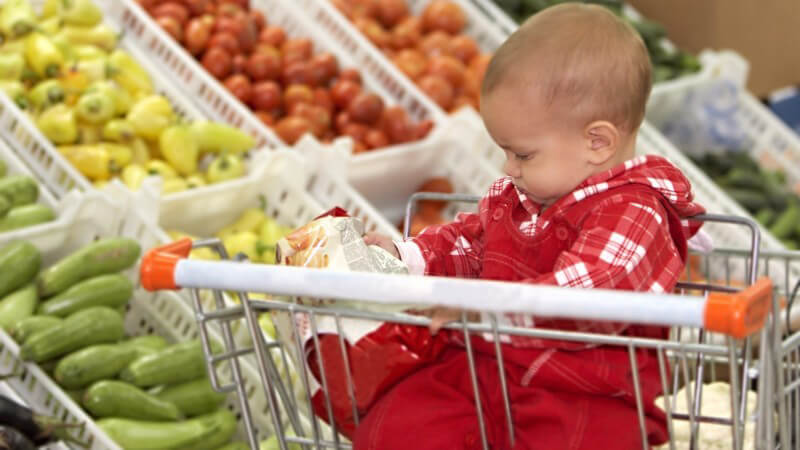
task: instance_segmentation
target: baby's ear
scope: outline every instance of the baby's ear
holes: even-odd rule
[[[584,132],[584,136],[589,154],[589,162],[596,164],[603,164],[615,154],[618,148],[620,141],[620,133],[617,127],[609,121],[594,121],[587,125]]]

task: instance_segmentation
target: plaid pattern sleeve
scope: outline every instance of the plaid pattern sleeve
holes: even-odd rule
[[[538,284],[545,284],[569,287],[619,289],[661,293],[676,282],[681,272],[683,264],[669,231],[666,212],[659,202],[640,198],[641,202],[613,203],[600,206],[584,222],[581,234],[569,250],[559,255],[552,272],[523,281]],[[626,324],[585,321],[574,321],[572,328],[581,331],[619,334]],[[509,321],[520,326],[547,326],[551,320],[511,316]],[[558,328],[563,328],[562,320]]]

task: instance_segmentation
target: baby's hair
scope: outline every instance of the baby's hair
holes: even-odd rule
[[[562,108],[586,124],[596,120],[606,120],[629,132],[637,130],[641,123],[652,84],[650,59],[642,39],[631,26],[603,7],[576,3],[566,3],[545,9],[528,19],[496,51],[488,67],[482,86],[482,96],[488,94],[502,83],[514,83],[515,90],[533,86],[543,95],[547,105]]]

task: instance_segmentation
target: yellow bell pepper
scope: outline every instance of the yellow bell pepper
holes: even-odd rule
[[[111,164],[111,158],[107,149],[99,145],[77,145],[73,146],[62,146],[58,147],[59,152],[82,174],[93,181],[106,180],[110,178],[111,174],[110,168]]]
[[[21,53],[0,53],[0,79],[5,80],[10,80],[19,81],[22,76],[25,64],[25,61]]]
[[[126,143],[130,142],[136,138],[135,131],[131,123],[124,119],[112,119],[104,124],[102,135],[105,140],[121,143]]]
[[[198,147],[187,127],[180,125],[175,125],[167,128],[160,134],[159,141],[159,146],[162,154],[168,163],[180,174],[186,176],[194,174],[197,170],[198,160],[199,154]]]
[[[117,46],[117,33],[105,24],[100,23],[94,26],[89,27],[69,25],[65,25],[56,35],[68,41],[74,45],[94,45],[111,52]]]
[[[131,147],[133,154],[132,162],[142,165],[146,165],[150,160],[149,148],[147,144],[140,138],[135,138],[128,143]]]
[[[81,73],[85,74],[87,80],[90,85],[94,83],[102,81],[107,78],[107,72],[106,59],[100,58],[94,58],[96,59],[78,60],[70,67]],[[88,89],[89,85],[85,88]]]
[[[8,39],[13,39],[27,34],[36,28],[36,16],[31,5],[28,0],[6,0],[0,9],[0,32]]]
[[[174,121],[174,117],[172,107],[168,101],[163,96],[157,95],[152,95],[143,98],[134,104],[131,108],[126,117],[133,127],[138,136],[151,140],[157,140],[162,132]]]
[[[201,152],[215,152],[242,153],[255,147],[255,139],[248,134],[243,132],[236,128],[220,123],[204,121],[196,121],[189,125],[189,128],[199,146]]]
[[[115,109],[114,115],[126,115],[132,106],[133,102],[131,95],[123,89],[120,89],[113,81],[107,80],[93,82],[87,89],[86,93],[99,93],[110,98],[111,99]]]
[[[86,44],[88,45],[76,45],[71,48],[72,52],[72,56],[76,59],[80,61],[94,60],[97,59],[105,61],[108,57],[108,53],[103,49],[94,45]]]
[[[61,73],[64,60],[63,56],[56,46],[47,37],[40,33],[31,33],[25,40],[25,57],[28,64],[38,76],[50,78],[58,76]]]
[[[40,14],[40,20],[48,19],[59,15],[63,5],[63,0],[45,0]]]
[[[40,21],[38,25],[37,30],[43,33],[48,36],[51,36],[57,33],[60,29],[62,24],[61,20],[57,17],[53,17]]]
[[[127,145],[107,142],[103,142],[98,145],[105,148],[109,155],[110,161],[110,166],[109,170],[113,173],[118,173],[126,166],[132,162],[133,153],[131,148]]]
[[[92,183],[95,189],[101,190],[107,186],[109,181],[107,180],[97,180]]]
[[[113,117],[115,112],[115,107],[113,99],[103,93],[95,91],[96,92],[87,92],[80,97],[75,108],[76,113],[80,119],[92,124],[101,124],[107,121]]]
[[[70,144],[75,142],[78,137],[78,133],[77,122],[73,110],[62,103],[54,106],[48,109],[37,118],[37,126],[47,138],[56,144]]]
[[[192,189],[204,186],[207,184],[204,178],[199,174],[195,174],[185,178],[189,189]]]
[[[147,95],[153,94],[154,90],[151,79],[145,70],[127,53],[122,50],[114,50],[108,58],[110,78],[116,82],[124,89],[133,95],[140,93]]]
[[[99,23],[102,19],[102,11],[90,0],[70,0],[62,2],[62,7],[59,12],[59,18],[66,24],[82,26],[93,26]]]
[[[25,89],[22,83],[18,81],[12,81],[0,80],[0,91],[4,93],[21,109],[25,110],[30,107],[30,101],[27,96]]]
[[[121,173],[121,177],[123,181],[130,189],[135,191],[139,189],[143,181],[148,175],[147,171],[139,164],[132,163],[126,166]]]
[[[173,168],[163,161],[154,159],[149,161],[145,166],[145,168],[149,175],[158,175],[165,179],[174,178],[178,177],[177,173]]]
[[[64,101],[66,96],[64,88],[59,79],[50,79],[40,82],[29,91],[28,97],[30,100],[33,107],[37,110],[46,109],[54,105]]]
[[[238,178],[244,175],[245,171],[244,163],[241,157],[237,155],[225,154],[217,157],[209,166],[207,172],[207,178],[210,183],[218,183]]]
[[[187,183],[184,179],[180,178],[167,178],[162,181],[162,195],[165,195],[184,191],[188,189]]]
[[[255,208],[249,208],[243,212],[236,221],[220,230],[217,235],[220,239],[224,239],[230,235],[246,231],[257,232],[262,223],[269,219],[261,209]]]
[[[255,233],[248,231],[243,232],[235,233],[223,239],[223,244],[225,247],[229,257],[233,257],[240,252],[245,254],[250,261],[258,262],[260,257],[257,249],[258,237]]]
[[[77,144],[97,144],[102,141],[101,130],[98,126],[84,123],[78,123],[78,135]]]

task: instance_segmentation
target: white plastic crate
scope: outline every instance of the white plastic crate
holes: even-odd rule
[[[8,398],[17,403],[32,409],[33,413],[38,413],[43,406],[35,404],[31,404],[19,396],[11,387],[7,382],[0,382],[0,394]],[[64,443],[60,441],[56,441],[43,446],[39,447],[40,450],[69,450],[69,447]]]
[[[5,95],[0,95],[0,124],[3,136],[13,151],[26,163],[41,182],[46,184],[56,199],[60,198],[74,188],[85,190],[92,187],[90,181],[79,172],[57,151],[55,147],[38,129],[28,114],[21,110]],[[116,30],[125,30],[117,46],[130,54],[150,76],[156,92],[169,100],[177,116],[187,119],[197,120],[206,118],[173,83],[181,84],[179,79],[167,77],[163,70],[148,58],[149,50],[138,41],[126,24],[115,21],[112,15],[104,14],[104,22]],[[103,9],[118,2],[94,2]],[[33,1],[37,7],[42,1]]]
[[[101,193],[93,192],[85,196],[83,207],[73,221],[56,230],[28,235],[24,237],[38,247],[43,255],[43,266],[47,266],[99,237],[124,236],[136,239],[144,251],[158,244],[166,242],[166,237],[154,224],[154,218],[146,218],[121,200],[127,195],[113,200]],[[120,449],[96,425],[86,413],[36,364],[22,362],[19,358],[19,347],[8,334],[0,330],[0,374],[22,369],[22,376],[11,378],[6,382],[28,403],[37,406],[37,411],[56,417],[71,423],[85,423],[86,427],[75,434],[79,439],[91,441],[90,450],[109,450]],[[174,292],[149,293],[138,287],[129,303],[125,321],[126,332],[130,335],[157,334],[172,342],[198,338],[197,325],[187,297]],[[248,361],[243,361],[241,366],[253,416],[256,420],[259,439],[266,439],[272,432],[271,423],[267,414],[266,398],[261,391],[258,373]],[[238,414],[238,402],[234,394],[230,394],[226,404],[233,412]],[[138,285],[138,265],[125,273]],[[217,372],[224,377],[229,376],[229,368],[225,366]],[[211,329],[211,338],[221,343],[220,335]],[[0,246],[11,243],[0,234]],[[239,437],[244,440],[244,429],[239,429]]]

